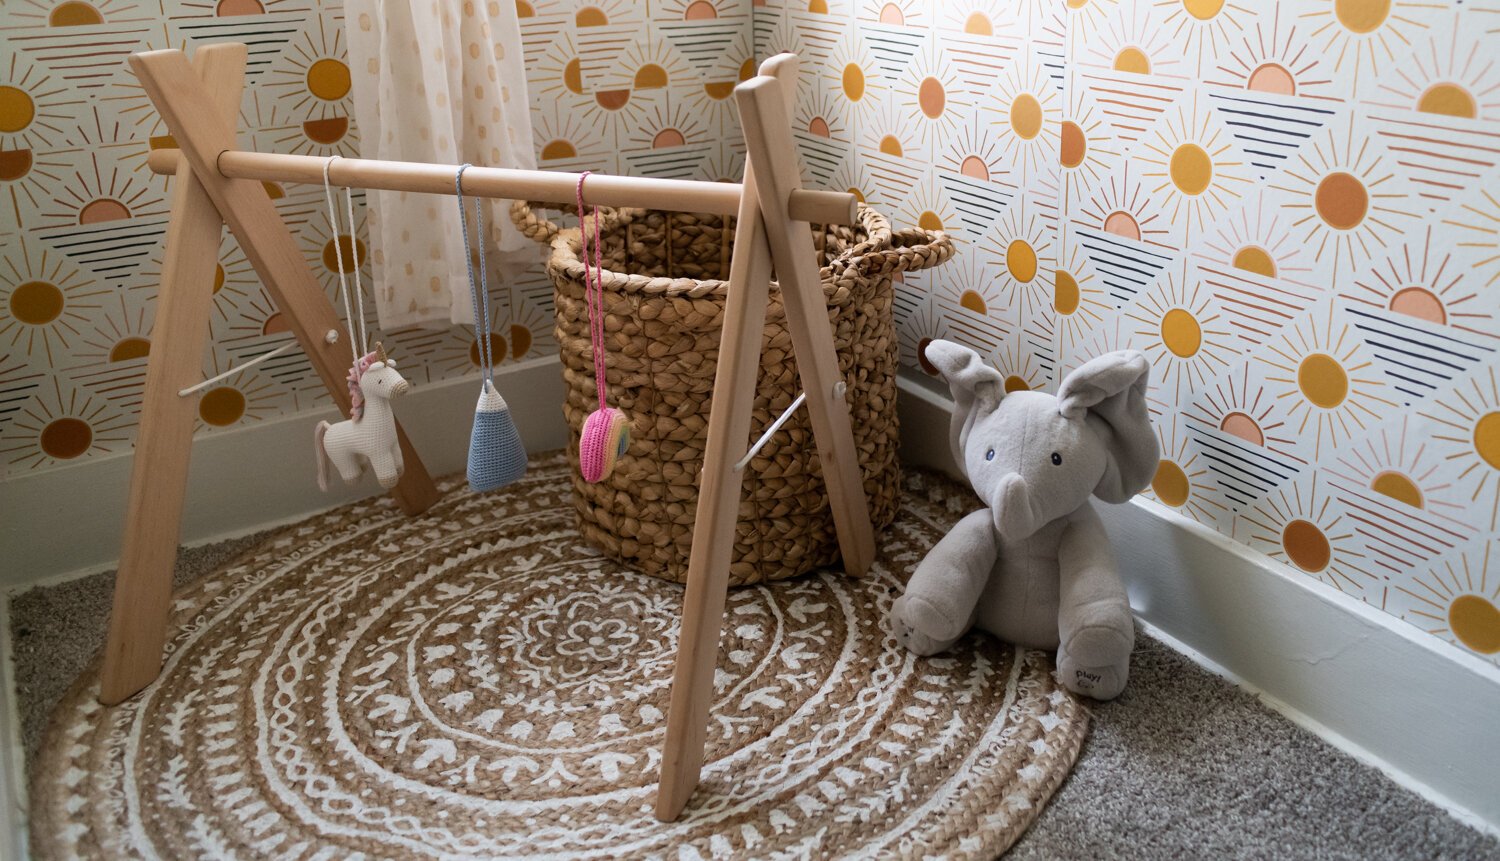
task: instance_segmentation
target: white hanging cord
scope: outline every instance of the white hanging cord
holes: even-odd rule
[[[294,340],[217,375],[192,386],[179,390],[178,395],[183,398],[254,366],[298,347],[298,343]]]
[[[741,471],[780,428],[806,401],[806,391],[800,393],[790,406],[769,426],[747,452],[733,467],[733,471]]]
[[[356,338],[355,314],[351,302],[344,264],[340,230],[334,202],[329,172],[332,162],[341,156],[333,155],[326,160],[322,169],[329,224],[333,239],[340,289],[348,326],[353,357],[352,366],[357,366],[361,357],[367,352],[364,328],[362,296],[360,298],[360,310],[358,338]],[[350,204],[350,213],[351,249],[355,248],[353,236],[354,227],[352,217],[352,192],[345,188]],[[355,260],[356,270],[359,262]]]
[[[349,230],[351,257],[355,263],[353,272],[360,343],[362,348],[367,350],[368,340],[366,330],[366,317],[364,308],[357,235],[353,203],[353,189],[345,186],[344,190]],[[340,264],[342,264],[342,250],[340,246]]]

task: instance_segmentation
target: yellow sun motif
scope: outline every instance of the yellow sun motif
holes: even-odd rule
[[[1006,68],[996,81],[990,95],[995,101],[996,118],[1002,155],[1014,165],[1013,173],[1023,186],[1035,174],[1056,162],[1060,146],[1062,100],[1057,87],[1045,68],[1029,51]]]
[[[954,234],[958,241],[964,241],[962,227],[948,197],[939,186],[929,177],[914,188],[911,194],[898,206],[893,219],[893,226],[900,227],[912,226],[935,231],[944,231]]]
[[[684,101],[712,128],[739,122],[737,108],[732,97],[735,86],[756,73],[754,42],[745,34],[740,35],[709,64],[706,70],[691,70],[689,80],[694,81]],[[772,56],[788,48],[768,48],[765,56]],[[801,55],[800,46],[793,45],[790,50]],[[674,89],[674,104],[679,97]]]
[[[1236,522],[1235,534],[1253,548],[1262,550],[1275,559],[1340,590],[1366,600],[1375,592],[1379,605],[1379,578],[1368,570],[1368,556],[1357,532],[1356,524],[1320,483],[1315,474],[1309,482],[1298,481],[1286,488],[1279,489],[1249,511],[1240,515]]]
[[[1151,75],[1165,77],[1181,77],[1191,72],[1184,68],[1179,46],[1170,32],[1155,17],[1146,4],[1127,4],[1098,31],[1097,35],[1078,46],[1082,52],[1079,58],[1080,64],[1136,75]]]
[[[815,139],[832,142],[847,142],[851,140],[846,118],[846,106],[834,95],[824,92],[818,92],[799,100],[795,108],[793,127],[794,135],[800,139]]]
[[[1341,449],[1336,465],[1329,472],[1358,486],[1415,510],[1446,517],[1451,525],[1461,526],[1466,506],[1447,498],[1453,487],[1453,482],[1443,469],[1444,461],[1411,426],[1410,416],[1403,416],[1396,427],[1385,427],[1355,445]]]
[[[875,57],[865,38],[851,29],[834,47],[830,53],[828,62],[822,69],[823,86],[846,101],[848,121],[855,126],[875,112],[879,106],[885,102],[886,78],[878,69]]]
[[[1306,247],[1290,230],[1291,219],[1260,192],[1252,203],[1239,209],[1236,213],[1216,221],[1211,232],[1200,242],[1206,256],[1241,273],[1269,279],[1307,285],[1311,279],[1311,261],[1305,259]]]
[[[1311,436],[1314,461],[1320,458],[1325,445],[1340,446],[1353,435],[1389,414],[1398,405],[1387,398],[1388,384],[1365,356],[1360,339],[1350,325],[1336,321],[1331,300],[1327,308],[1290,326],[1259,360],[1266,366],[1266,381],[1281,388],[1277,395],[1285,407],[1289,421],[1304,438]]]
[[[1188,422],[1233,438],[1239,443],[1262,449],[1293,464],[1306,464],[1307,460],[1299,455],[1297,441],[1291,436],[1278,399],[1263,385],[1252,381],[1248,364],[1197,393],[1182,414]]]
[[[627,90],[637,92],[665,89],[670,86],[686,89],[685,85],[697,79],[697,72],[681,54],[667,41],[655,42],[641,42],[628,45],[597,78],[598,89],[609,91]]]
[[[117,153],[112,150],[107,153],[96,151],[80,151],[74,154],[71,166],[75,172],[69,182],[52,188],[52,197],[42,214],[40,226],[49,228],[102,226],[112,222],[124,222],[134,218],[156,217],[165,214],[165,202],[147,179],[124,168],[113,159]]]
[[[1293,218],[1291,227],[1305,232],[1305,243],[1315,248],[1314,260],[1330,262],[1333,286],[1355,264],[1376,254],[1379,248],[1408,228],[1413,217],[1406,194],[1401,191],[1393,170],[1367,137],[1356,135],[1352,122],[1340,134],[1329,128],[1311,145],[1304,145],[1273,180],[1270,187],[1291,196],[1283,206]]]
[[[1178,419],[1173,417],[1155,425],[1161,453],[1157,469],[1145,494],[1160,503],[1175,509],[1200,522],[1214,525],[1230,510],[1217,497],[1218,491],[1205,461],[1191,445],[1188,435],[1180,428]]]
[[[1092,189],[1089,197],[1071,210],[1074,224],[1114,235],[1129,240],[1172,249],[1167,221],[1159,203],[1146,191],[1140,179],[1132,175],[1131,165],[1128,161],[1123,170]]]
[[[932,41],[929,48],[917,54],[891,90],[900,101],[903,121],[914,130],[923,147],[931,151],[946,142],[960,126],[961,118],[971,105],[969,96],[962,88],[951,62]]]
[[[1445,226],[1456,228],[1453,235],[1456,246],[1475,256],[1474,267],[1483,275],[1485,287],[1492,287],[1500,282],[1500,202],[1495,193],[1488,189],[1477,189],[1477,196],[1462,204],[1458,212],[1442,221]]]
[[[1023,339],[1007,339],[993,354],[994,365],[1003,377],[1003,386],[1006,393],[1021,391],[1039,391],[1047,389],[1051,382],[1049,369],[1044,367],[1032,349],[1022,343]]]
[[[948,145],[934,161],[935,167],[980,182],[1007,183],[1009,179],[1010,163],[1002,155],[1002,149],[997,136],[989,126],[977,116],[972,121],[963,123],[949,139]]]
[[[1010,336],[1017,316],[998,285],[991,267],[982,262],[977,254],[962,254],[932,273],[930,287],[934,310],[942,314],[948,329],[957,340],[986,354],[995,350]]]
[[[23,64],[18,56],[14,55],[0,71],[0,150],[8,153],[0,162],[0,179],[10,182],[20,179],[31,168],[31,151],[50,145],[54,138],[64,133],[64,127],[73,117],[68,105],[71,89],[66,82],[40,68]]]
[[[1270,21],[1261,20],[1242,38],[1235,40],[1224,50],[1217,53],[1217,61],[1204,72],[1206,82],[1262,94],[1310,99],[1338,99],[1332,83],[1328,56],[1310,46],[1307,36],[1308,27],[1283,19],[1281,5],[1273,7]]]
[[[921,164],[926,160],[918,158],[921,148],[917,133],[904,118],[902,110],[894,105],[887,105],[880,109],[871,121],[858,124],[861,136],[857,149],[859,158],[869,170],[873,181],[873,194],[868,200],[886,204],[902,201],[925,175]]]
[[[118,293],[103,300],[107,308],[102,320],[84,335],[74,355],[92,370],[108,365],[146,359],[150,349],[151,325],[145,305],[128,303],[124,294]],[[81,376],[77,378],[86,385],[92,385],[91,381]]]
[[[312,271],[324,288],[326,295],[342,309],[338,271],[340,256],[352,294],[354,269],[358,265],[365,290],[367,310],[373,315],[374,304],[369,295],[373,287],[367,221],[368,217],[364,193],[357,191],[354,196],[356,224],[353,235],[342,231],[334,238],[324,207],[313,213],[305,226],[297,235]],[[440,219],[439,208],[444,202],[433,197],[413,196],[411,202],[414,209],[418,208],[421,215],[434,222]],[[339,211],[339,230],[348,230],[345,212]],[[432,284],[430,288],[447,292],[446,285]],[[439,249],[435,246],[429,252],[436,253]]]
[[[1428,26],[1419,20],[1427,4],[1419,0],[1334,0],[1300,16],[1309,28],[1308,37],[1314,49],[1330,59],[1334,73],[1347,71],[1357,91],[1361,73],[1377,75],[1382,65],[1392,65],[1398,55]]]
[[[1070,89],[1070,103],[1064,111],[1059,126],[1058,161],[1065,204],[1074,205],[1101,183],[1110,165],[1118,155],[1118,147],[1101,110],[1087,95],[1087,89],[1075,83]]]
[[[876,196],[876,182],[874,176],[865,165],[863,158],[851,157],[845,159],[834,172],[830,181],[830,187],[836,190],[844,191],[853,195],[859,203],[866,203]]]
[[[1371,101],[1375,104],[1460,120],[1493,119],[1500,115],[1500,71],[1482,40],[1461,32],[1462,26],[1455,26],[1447,36],[1433,38],[1418,46],[1406,63],[1396,64],[1383,76]]]
[[[19,26],[34,27],[67,28],[106,24],[123,24],[150,20],[151,15],[138,4],[127,0],[46,0],[25,0],[12,12]]]
[[[592,90],[585,82],[582,61],[577,43],[571,36],[565,33],[549,45],[534,65],[528,68],[528,88],[534,96],[538,96],[541,104],[555,104],[576,110],[590,99]]]
[[[1188,104],[1181,104],[1158,124],[1155,133],[1143,140],[1135,155],[1142,164],[1142,176],[1154,199],[1161,201],[1170,222],[1184,229],[1184,242],[1191,241],[1196,231],[1205,230],[1252,186],[1251,179],[1243,173],[1244,162],[1231,139],[1215,121],[1211,110],[1199,107],[1196,93]]]
[[[540,168],[553,170],[584,169],[603,169],[608,160],[610,147],[605,143],[596,127],[581,120],[573,113],[565,110],[545,110],[533,113],[533,135]]]
[[[70,265],[64,257],[52,250],[21,241],[0,256],[0,344],[6,354],[25,354],[33,364],[56,367],[76,348],[88,319],[98,310],[109,289]]]
[[[1053,326],[1065,349],[1077,344],[1102,321],[1109,308],[1107,295],[1099,284],[1093,267],[1076,242],[1070,241],[1065,224],[1061,229],[1059,248],[1063,250],[1051,277]]]
[[[303,31],[283,49],[276,65],[268,72],[264,87],[276,95],[286,111],[296,118],[301,139],[298,151],[314,153],[330,152],[341,144],[349,133],[352,110],[352,79],[344,36],[341,28],[331,26],[318,16],[315,27]]]
[[[1218,56],[1233,43],[1246,22],[1255,16],[1255,9],[1225,0],[1155,0],[1154,7],[1165,10],[1163,27],[1181,42],[1199,74],[1216,64]]]
[[[1440,326],[1450,326],[1487,338],[1500,338],[1493,323],[1493,316],[1478,299],[1476,279],[1462,266],[1455,263],[1442,244],[1434,247],[1432,226],[1428,226],[1419,239],[1387,255],[1384,260],[1357,276],[1352,289],[1342,295],[1353,301],[1391,311],[1409,318]]]
[[[928,11],[925,3],[914,0],[862,0],[857,19],[895,27],[925,27]]]
[[[1088,44],[1100,30],[1117,7],[1119,0],[1063,0],[1062,6],[1066,14],[1065,25],[1069,37],[1075,47]]]
[[[27,470],[75,461],[82,458],[113,453],[122,449],[129,439],[131,419],[116,412],[107,401],[80,388],[66,384],[54,377],[42,385],[16,414],[0,436],[0,457],[7,467]]]
[[[991,37],[995,35],[1007,26],[1007,9],[997,0],[967,0],[967,2],[949,3],[940,4],[942,15],[937,25],[940,30],[963,34],[968,36]]]
[[[1418,414],[1438,424],[1430,436],[1453,471],[1457,470],[1454,481],[1468,505],[1481,505],[1487,509],[1489,528],[1496,528],[1497,508],[1500,504],[1500,381],[1492,366],[1477,372],[1429,405],[1419,410]]]
[[[247,369],[231,375],[194,395],[198,402],[198,419],[196,426],[199,431],[222,428],[265,420],[277,412],[277,402],[283,396],[275,384],[261,375],[262,367]],[[233,363],[228,357],[220,355],[221,349],[212,350],[210,361],[204,370],[206,379],[232,369]]]
[[[666,0],[659,8],[658,14],[665,19],[692,21],[707,21],[733,14],[738,11],[733,3],[728,3],[723,0]]]
[[[643,120],[642,125],[628,136],[628,146],[623,148],[628,151],[659,149],[684,146],[688,144],[705,142],[709,136],[707,130],[692,111],[684,106],[680,105],[670,111],[662,106],[655,106]]]
[[[979,241],[977,248],[996,273],[999,284],[1014,306],[1019,307],[1023,315],[1030,316],[1053,303],[1052,286],[1046,274],[1056,270],[1055,230],[1037,211],[1037,206],[1024,194],[1009,207],[990,233]]]
[[[1189,283],[1186,266],[1180,278],[1168,272],[1126,309],[1125,316],[1135,324],[1134,341],[1150,359],[1157,377],[1156,384],[1164,391],[1170,386],[1175,401],[1181,401],[1186,394],[1199,388],[1227,367],[1235,352],[1227,346],[1229,332],[1221,315],[1213,305],[1210,290],[1200,283]]]
[[[1489,571],[1495,542],[1493,538],[1450,559],[1439,562],[1412,579],[1410,586],[1397,585],[1398,598],[1405,606],[1400,616],[1432,634],[1492,660],[1500,653],[1500,571]]]

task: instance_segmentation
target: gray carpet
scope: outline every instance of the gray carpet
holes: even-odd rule
[[[1007,857],[1021,859],[1093,858],[1500,859],[1500,841],[1470,828],[1263,706],[1259,701],[1157,642],[1142,636],[1133,659],[1130,686],[1119,700],[1096,707],[1093,728],[1076,768],[1045,811]],[[35,754],[49,711],[102,644],[111,594],[111,575],[104,574],[20,594],[10,601],[18,701],[28,763]],[[185,551],[179,559],[179,584],[208,572],[257,540],[252,537]]]

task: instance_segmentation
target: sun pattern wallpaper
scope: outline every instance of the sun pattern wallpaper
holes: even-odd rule
[[[755,8],[757,53],[795,50],[805,59],[798,128],[809,180],[854,191],[902,223],[944,228],[961,243],[955,262],[908,279],[898,299],[904,358],[924,368],[923,345],[940,336],[975,347],[1006,373],[1008,389],[1055,388],[1068,371],[1101,352],[1125,347],[1143,350],[1153,362],[1153,406],[1163,457],[1149,493],[1155,500],[1472,653],[1500,662],[1500,521],[1500,320],[1500,4],[1362,0],[968,0],[814,0]]]
[[[166,228],[168,181],[146,169],[151,148],[174,145],[124,61],[132,52],[236,40],[250,45],[239,145],[251,149],[322,156],[359,154],[341,3],[310,0],[0,0],[0,467],[5,475],[54,468],[131,450],[139,414]],[[738,178],[743,162],[731,96],[734,85],[754,72],[749,0],[519,1],[537,149],[542,168],[708,179]],[[204,375],[218,374],[294,339],[227,231],[212,288],[216,298]],[[327,403],[307,358],[296,350],[225,379],[200,397],[200,433],[245,426]],[[366,245],[361,194],[358,238],[332,236],[319,186],[267,186],[331,298],[336,297],[339,255],[365,263]],[[512,309],[513,320],[495,326],[494,355],[510,361],[553,353],[551,290],[539,265],[493,286],[496,307]],[[478,368],[473,331],[454,327],[380,332],[416,386],[465,374]]]
[[[940,336],[975,346],[1006,373],[1008,388],[1049,388],[1093,354],[1127,346],[1145,351],[1155,365],[1153,405],[1164,456],[1149,493],[1157,501],[1472,653],[1500,661],[1500,472],[1500,1],[1332,0],[798,0],[519,0],[539,161],[544,168],[715,179],[738,178],[743,161],[730,93],[763,56],[789,49],[804,57],[795,128],[808,183],[853,191],[898,221],[949,230],[963,249],[950,265],[906,279],[898,297],[904,359],[923,371],[923,344]],[[340,5],[297,0],[6,0],[0,30],[0,461],[7,473],[52,468],[130,449],[139,408],[166,217],[166,182],[145,170],[148,149],[171,144],[122,60],[131,51],[233,39],[252,44],[241,145],[266,151],[356,155]],[[217,298],[205,374],[229,368],[290,338],[233,241],[226,238],[213,288]],[[295,353],[228,379],[201,399],[201,432],[242,426],[322,403],[308,365]],[[363,242],[330,236],[314,187],[268,188],[333,296],[338,251],[363,259]],[[534,269],[499,287],[514,294],[515,318],[495,347],[511,360],[552,351],[549,283]],[[384,332],[414,364],[417,384],[471,372],[476,354],[471,333],[458,329]]]

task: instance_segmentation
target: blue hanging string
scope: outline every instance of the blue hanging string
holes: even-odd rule
[[[474,323],[482,374],[482,385],[493,381],[489,311],[482,199],[476,199],[474,203],[479,249],[479,276],[477,282],[474,266],[468,225],[465,213],[462,175],[472,164],[466,163],[459,167],[455,179],[455,184],[462,235],[469,282],[474,310]]]

